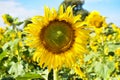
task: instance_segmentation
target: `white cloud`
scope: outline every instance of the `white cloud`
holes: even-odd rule
[[[0,26],[3,26],[3,22],[1,16],[4,14],[9,14],[14,17],[18,17],[20,20],[24,20],[25,19],[36,15],[40,15],[44,13],[39,11],[44,11],[42,10],[33,10],[24,8],[20,3],[16,2],[14,1],[16,0],[9,0],[3,1],[5,0],[1,1],[0,2]]]

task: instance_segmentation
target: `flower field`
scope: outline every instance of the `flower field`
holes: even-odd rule
[[[68,6],[65,10],[63,5],[61,5],[57,11],[55,8],[44,7],[44,15],[35,16],[29,19],[27,19],[23,21],[19,21],[19,18],[17,18],[8,14],[3,14],[2,17],[3,21],[6,25],[2,27],[0,27],[0,79],[3,80],[120,80],[120,26],[118,26],[113,23],[107,23],[106,20],[106,16],[101,15],[99,11],[92,11],[83,19],[83,15],[79,14],[75,15],[73,13],[74,6]],[[22,28],[19,27],[22,26]]]

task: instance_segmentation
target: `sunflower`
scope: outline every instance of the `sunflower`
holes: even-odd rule
[[[105,28],[107,25],[105,21],[105,17],[100,15],[100,13],[96,11],[92,11],[89,15],[89,16],[86,17],[86,21],[88,25],[89,23],[89,26],[94,26],[94,28],[100,28],[104,26]]]
[[[3,37],[3,35],[5,31],[1,26],[0,28],[0,41]]]
[[[58,69],[62,67],[62,66],[71,67],[76,61],[76,59],[83,59],[83,54],[87,52],[86,47],[88,37],[88,33],[87,29],[83,28],[85,27],[81,25],[83,23],[81,22],[80,21],[80,15],[74,16],[73,17],[72,7],[68,7],[64,12],[63,6],[60,6],[59,10],[57,12],[54,8],[52,9],[51,9],[47,7],[44,8],[45,13],[44,16],[36,16],[31,19],[32,23],[27,25],[27,26],[25,29],[25,31],[27,34],[26,44],[33,48],[36,48],[36,50],[33,56],[33,60],[38,62],[41,67],[48,67],[49,71],[51,69]]]
[[[6,25],[11,26],[13,22],[13,21],[12,17],[8,14],[4,14],[3,16],[2,14],[2,18],[5,24],[8,24]]]

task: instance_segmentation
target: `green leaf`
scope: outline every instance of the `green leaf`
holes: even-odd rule
[[[104,68],[103,70],[103,64],[100,62],[95,62],[95,68],[94,68],[96,73],[100,76],[101,75],[102,75],[104,71],[103,72]]]
[[[108,73],[109,69],[107,66],[108,65],[103,65],[103,73],[101,75],[104,79],[104,80],[109,78],[109,75],[111,74]]]
[[[120,48],[120,45],[118,44],[110,43],[108,44],[109,52],[113,52],[118,48]]]
[[[15,39],[15,40],[11,42],[10,47],[10,48],[12,51],[16,50],[18,46],[18,41],[19,43],[20,39]]]
[[[0,61],[6,56],[7,52],[5,51],[3,51],[0,55]]]
[[[100,63],[102,62],[96,62],[95,65],[95,71],[97,75],[105,80],[108,80],[111,74],[114,70],[115,69],[114,62]]]
[[[114,62],[106,62],[108,63],[104,64],[104,69],[103,67],[104,71],[104,74],[103,72],[102,77],[105,79],[103,80],[109,79],[111,74],[114,70],[115,69]]]
[[[84,61],[87,62],[88,61],[94,57],[94,53],[92,53],[90,54],[86,56],[85,55]]]
[[[20,75],[23,75],[24,74],[24,70],[23,67],[22,62],[16,62],[18,63],[12,62],[11,61],[12,66],[10,68],[8,72],[9,74],[13,74],[14,77],[16,77]]]
[[[115,70],[115,62],[113,61],[109,61],[110,62],[107,62],[108,71],[107,72],[109,73],[106,73],[110,75],[108,75],[110,78],[111,73]]]
[[[19,26],[24,23],[22,22],[17,22],[16,25]]]
[[[2,46],[3,50],[6,50],[10,44],[12,42],[8,42],[6,43]]]
[[[95,65],[95,71],[97,75],[98,76],[104,79],[105,77],[106,79],[108,69],[106,68],[108,67],[104,66],[104,64],[100,62],[96,62]]]
[[[85,62],[89,61],[90,59],[97,58],[101,55],[99,54],[95,54],[94,52],[90,51],[90,54],[86,55],[84,59]]]
[[[0,55],[3,51],[3,50],[0,46]]]
[[[22,80],[33,79],[37,78],[44,79],[40,74],[30,73],[26,73],[22,76],[18,76],[16,79],[17,80]]]

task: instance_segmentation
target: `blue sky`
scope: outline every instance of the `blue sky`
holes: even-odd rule
[[[54,7],[54,8],[58,9],[59,5],[64,0],[0,0],[0,26],[3,26],[4,25],[2,21],[1,16],[3,14],[8,13],[13,16],[16,17],[17,17],[21,20],[23,20],[30,17],[37,15],[43,15],[44,13],[44,7],[45,5],[50,7],[50,8]],[[91,12],[91,11],[96,10],[100,12],[101,14],[102,15],[107,17],[107,22],[113,22],[119,26],[120,28],[120,7],[119,3],[120,5],[120,0],[85,0],[85,5],[84,3],[83,8]]]

